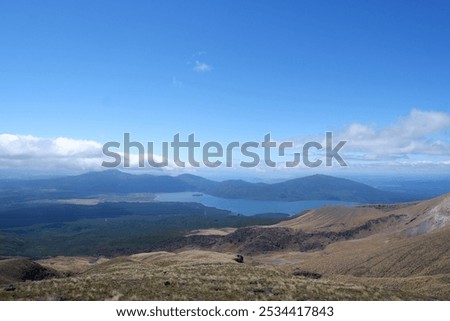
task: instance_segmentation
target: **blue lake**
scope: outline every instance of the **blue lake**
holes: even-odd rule
[[[162,193],[156,194],[155,201],[166,202],[195,202],[200,203],[206,206],[219,208],[246,215],[251,215],[263,213],[284,213],[292,215],[308,209],[312,209],[330,205],[357,205],[357,203],[352,202],[332,201],[324,200],[302,201],[287,202],[279,201],[264,201],[254,200],[232,199],[228,199],[211,196],[206,194],[202,194],[190,192],[182,192],[180,193]]]

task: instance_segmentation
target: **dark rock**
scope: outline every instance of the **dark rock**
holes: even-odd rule
[[[4,288],[5,291],[15,291],[16,289],[17,288],[13,285],[11,284]]]
[[[61,296],[53,296],[55,297],[51,297],[47,300],[52,301],[67,301],[69,300],[65,297]]]
[[[238,254],[234,259],[237,263],[244,263],[244,258],[243,256]]]
[[[340,231],[317,231],[307,232],[286,227],[259,227],[255,226],[239,228],[233,232],[226,235],[196,235],[177,237],[169,240],[161,241],[145,251],[167,251],[172,252],[182,248],[197,249],[208,249],[220,252],[227,249],[232,245],[236,247],[238,252],[244,255],[262,254],[285,250],[304,252],[321,251],[329,244],[339,241],[363,238],[373,234],[378,230],[393,223],[401,221],[407,218],[405,214],[392,214],[388,216],[369,220],[361,225]],[[233,259],[238,262],[237,258]]]
[[[313,272],[305,271],[296,271],[292,274],[295,276],[300,276],[313,279],[320,279],[322,276],[322,274]]]
[[[171,282],[169,281],[165,281],[164,284],[166,286],[170,286],[171,284]]]
[[[271,288],[263,288],[259,289],[255,289],[251,292],[254,294],[262,294],[270,296],[274,295],[273,294],[273,289]]]

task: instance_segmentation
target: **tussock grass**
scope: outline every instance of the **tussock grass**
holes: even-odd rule
[[[364,284],[350,284],[334,280],[314,280],[294,276],[289,273],[263,266],[256,266],[234,263],[230,254],[213,253],[202,251],[188,251],[180,254],[162,253],[118,258],[94,265],[86,271],[75,276],[46,280],[20,283],[16,285],[17,290],[12,292],[0,291],[0,300],[392,300],[425,299],[402,291],[389,291],[386,287]]]

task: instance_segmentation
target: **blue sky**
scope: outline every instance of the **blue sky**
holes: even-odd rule
[[[360,138],[357,145],[347,151],[355,166],[394,170],[397,166],[436,163],[436,172],[448,170],[450,157],[450,58],[450,2],[444,1],[272,1],[18,1],[0,2],[0,110],[2,114],[0,134],[9,135],[0,144],[0,168],[12,168],[24,166],[13,157],[41,157],[47,145],[62,137],[71,145],[69,154],[86,142],[120,141],[125,131],[141,142],[169,140],[178,132],[185,136],[193,132],[200,141],[261,140],[268,131],[278,140],[320,137],[329,129],[345,140]],[[390,147],[387,134],[402,126],[418,126],[417,130]],[[423,119],[440,123],[420,132]],[[432,150],[416,147],[424,143],[440,145]],[[360,146],[385,139],[375,148]],[[382,156],[375,152],[380,146],[390,153]],[[30,148],[34,153],[18,152],[19,145],[22,149]],[[363,129],[353,136],[355,123]],[[410,139],[415,147],[404,149]],[[14,146],[11,135],[18,137]]]

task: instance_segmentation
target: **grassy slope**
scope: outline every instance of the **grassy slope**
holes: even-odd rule
[[[281,223],[282,227],[294,230],[346,231],[365,222],[393,215],[400,215],[400,219],[388,225],[375,226],[369,235],[360,238],[334,242],[321,251],[305,253],[292,252],[288,249],[275,251],[246,258],[246,264],[234,263],[232,254],[202,251],[186,251],[178,253],[164,253],[142,254],[91,263],[81,260],[74,275],[67,278],[18,283],[16,292],[0,292],[0,299],[49,299],[94,300],[120,299],[127,300],[356,300],[416,300],[427,299],[450,300],[450,225],[444,225],[450,212],[450,195],[417,204],[384,209],[362,208],[355,209],[337,208],[327,208]],[[323,278],[316,280],[293,276],[293,272],[299,270],[323,274]],[[63,260],[42,261],[41,264],[66,272],[69,270]]]
[[[0,292],[0,300],[36,299],[45,300],[190,300],[405,300],[430,299],[425,295],[418,295],[402,291],[391,291],[383,287],[345,283],[327,280],[312,280],[290,274],[270,267],[233,263],[232,255],[199,251],[189,251],[178,254],[162,253],[117,258],[93,266],[84,272],[72,277],[17,284],[17,290],[13,292]]]

